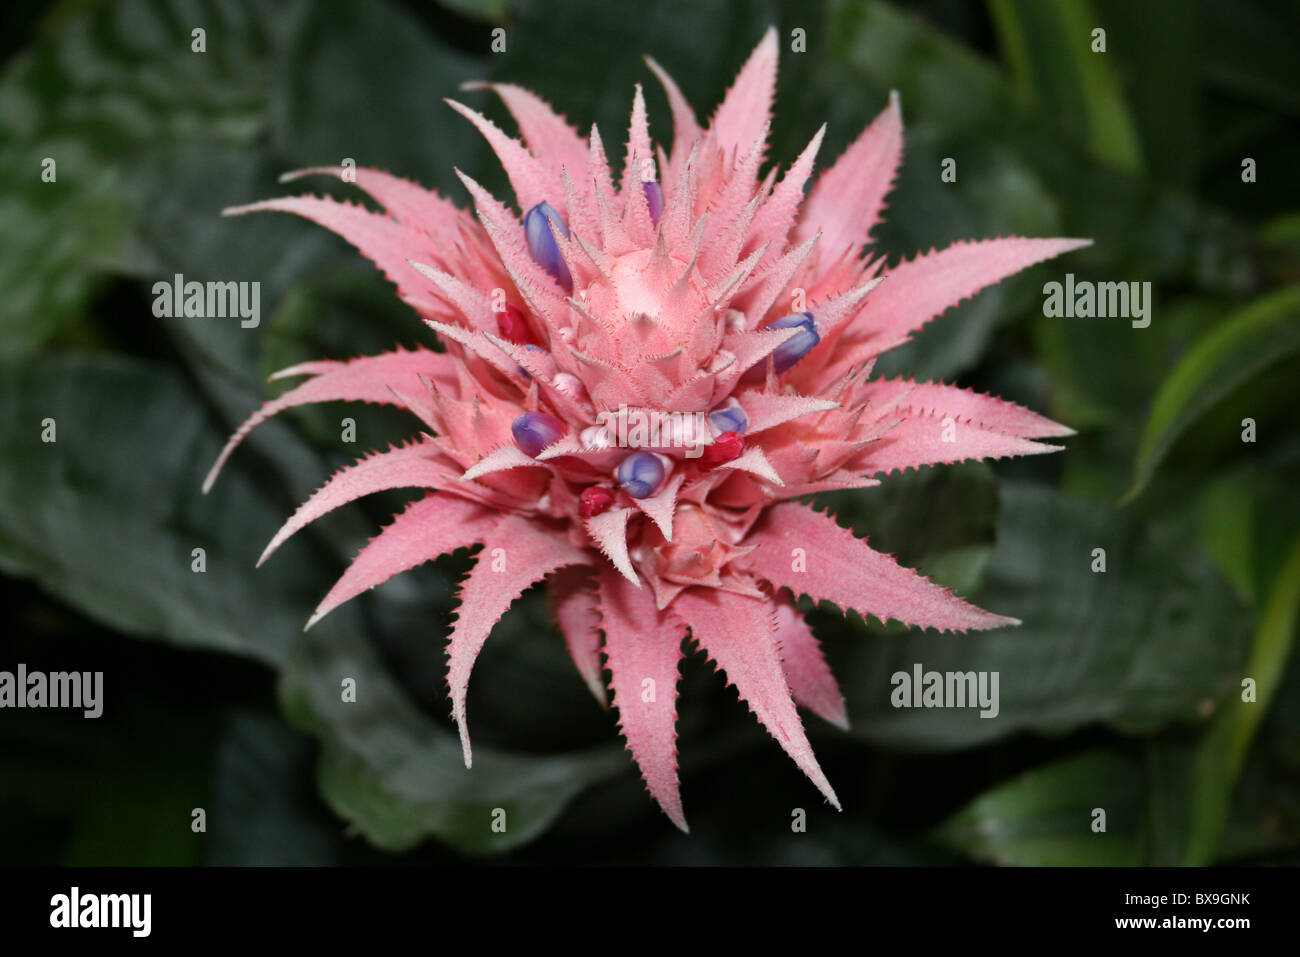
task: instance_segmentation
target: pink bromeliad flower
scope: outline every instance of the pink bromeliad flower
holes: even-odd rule
[[[382,403],[407,409],[427,428],[408,444],[371,455],[340,471],[304,503],[267,547],[262,560],[309,522],[363,495],[397,487],[427,490],[360,552],[308,622],[397,574],[455,549],[484,546],[459,591],[460,608],[447,647],[451,709],[470,766],[465,702],[472,666],[493,626],[518,596],[543,578],[575,666],[603,705],[605,669],[624,736],[653,798],[685,830],[676,763],[676,684],[687,633],[726,675],[757,717],[833,806],[839,804],[806,739],[796,703],[837,726],[847,726],[842,693],[791,597],[799,595],[914,625],[961,632],[1017,623],[971,605],[887,556],[799,499],[820,491],[873,487],[879,475],[928,464],[1054,451],[1039,440],[1071,431],[1015,404],[942,384],[869,377],[874,359],[953,305],[1024,267],[1087,244],[1082,240],[1010,238],[958,243],[889,268],[864,252],[900,163],[903,124],[896,98],[807,192],[824,126],[785,173],[761,172],[776,80],[777,34],[769,29],[705,129],[668,75],[650,61],[672,107],[672,150],[652,145],[641,89],[636,88],[621,178],[615,179],[596,128],[585,141],[538,97],[514,85],[491,85],[519,124],[521,143],[463,104],[450,103],[485,135],[509,177],[522,218],[463,173],[477,216],[427,190],[378,170],[309,169],[284,178],[323,173],[354,181],[384,212],[313,196],[272,199],[228,212],[272,210],[298,214],[341,234],[376,264],[446,346],[339,361],[307,361],[274,377],[308,377],[257,411],[231,438],[204,487],[252,428],[283,409],[330,399]]]

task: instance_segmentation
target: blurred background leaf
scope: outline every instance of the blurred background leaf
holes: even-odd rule
[[[82,343],[95,337],[84,321],[86,305],[109,273],[138,271],[144,263],[133,237],[138,205],[161,181],[147,174],[147,162],[180,143],[202,144],[206,148],[248,149],[266,134],[267,74],[274,55],[282,4],[238,2],[228,4],[144,3],[65,4],[50,12],[51,29],[7,63],[0,89],[0,165],[5,185],[0,197],[6,229],[0,232],[0,283],[9,304],[3,315],[0,354],[21,354],[52,340]],[[207,54],[190,54],[191,28],[202,28],[213,36]]]
[[[552,756],[504,755],[476,741],[472,773],[465,768],[458,735],[423,714],[386,670],[372,645],[352,629],[326,620],[312,630],[281,675],[281,698],[293,724],[320,737],[323,751],[317,779],[326,802],[377,846],[392,851],[406,850],[435,835],[458,849],[482,853],[503,851],[530,839],[551,823],[570,798],[593,782],[625,769],[627,760],[616,743],[580,752]],[[355,701],[344,701],[343,681],[355,681]]]
[[[1004,482],[994,542],[979,600],[985,607],[1023,620],[1022,626],[959,638],[930,632],[872,628],[828,648],[834,669],[846,687],[854,733],[879,743],[929,749],[962,748],[1026,730],[1057,735],[1099,723],[1128,734],[1154,733],[1172,722],[1196,722],[1200,706],[1230,693],[1250,639],[1247,613],[1210,562],[1196,552],[1194,530],[1186,520],[1145,523],[1028,483]],[[890,704],[891,675],[909,672],[916,661],[930,672],[999,672],[1000,711],[996,718],[980,718],[977,709],[897,709]],[[889,552],[900,539],[882,535],[871,541]],[[1096,549],[1104,549],[1104,572],[1096,572]],[[857,526],[871,530],[874,524],[869,514]],[[901,518],[898,508],[885,511],[891,522]],[[936,525],[951,527],[940,512]],[[935,570],[922,556],[919,567]]]
[[[1241,692],[1229,699],[1207,733],[1198,750],[1192,785],[1192,814],[1187,863],[1201,865],[1211,862],[1226,818],[1231,794],[1263,716],[1280,688],[1295,635],[1300,604],[1300,541],[1296,542],[1271,589],[1243,675]]]
[[[1300,346],[1300,286],[1279,291],[1222,320],[1211,332],[1195,342],[1166,377],[1154,399],[1138,451],[1134,482],[1126,498],[1137,496],[1169,448],[1193,422],[1215,404],[1265,368],[1291,357]]]
[[[186,383],[171,369],[137,360],[105,355],[52,357],[5,363],[0,389],[8,413],[32,427],[0,432],[0,563],[8,573],[38,579],[59,598],[120,631],[279,663],[302,624],[292,608],[292,596],[309,603],[329,566],[319,560],[280,565],[263,576],[248,559],[250,542],[269,540],[283,520],[279,502],[268,500],[250,477],[233,472],[207,497],[195,493],[225,438]]]
[[[1086,753],[1037,768],[982,795],[939,828],[940,838],[975,858],[994,864],[1029,866],[1126,866],[1141,863],[1142,823],[1141,766],[1119,754],[1104,751]]]
[[[1051,0],[1035,3],[1024,0],[990,0],[990,10],[1004,55],[1020,95],[1043,110],[1061,117],[1077,138],[1087,143],[1097,160],[1129,172],[1140,173],[1143,165],[1133,120],[1124,101],[1108,50],[1105,31],[1087,0]]]

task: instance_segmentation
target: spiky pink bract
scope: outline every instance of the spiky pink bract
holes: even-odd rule
[[[602,654],[621,728],[650,792],[674,823],[685,829],[676,766],[676,684],[683,639],[689,633],[828,801],[839,805],[811,750],[794,703],[843,728],[847,723],[843,695],[791,598],[799,595],[922,627],[965,632],[1016,623],[973,606],[875,550],[829,516],[792,501],[819,491],[869,487],[896,468],[1053,451],[1039,440],[1071,431],[1009,402],[940,384],[868,378],[875,358],[963,299],[1030,265],[1087,244],[1082,240],[1009,238],[955,244],[884,270],[880,258],[862,257],[902,157],[902,121],[897,97],[806,193],[823,129],[784,174],[760,178],[778,64],[776,34],[769,29],[705,129],[660,66],[650,61],[668,96],[675,125],[671,152],[655,151],[638,86],[621,176],[616,183],[596,128],[585,141],[543,101],[518,86],[492,85],[520,126],[522,143],[467,106],[451,104],[483,133],[506,169],[519,209],[511,210],[462,173],[476,217],[427,190],[378,170],[355,169],[352,179],[384,212],[311,196],[266,201],[227,212],[275,210],[302,215],[341,234],[377,265],[447,348],[302,364],[280,374],[309,378],[260,409],[230,438],[204,488],[250,429],[283,409],[309,402],[357,400],[406,408],[428,429],[415,443],[371,455],[333,477],[289,521],[262,556],[330,509],[379,490],[408,487],[428,490],[364,548],[309,621],[402,571],[464,546],[486,546],[460,589],[460,608],[448,646],[450,695],[468,766],[467,691],[472,665],[495,623],[519,594],[545,578],[575,667],[603,704]],[[705,414],[721,426],[694,450],[665,442],[641,452],[590,438],[604,415]]]

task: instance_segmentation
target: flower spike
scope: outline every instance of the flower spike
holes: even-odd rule
[[[829,805],[840,805],[804,731],[798,706],[841,728],[848,724],[844,697],[795,601],[800,596],[911,625],[959,633],[1015,625],[1015,619],[983,610],[900,564],[799,499],[824,491],[869,488],[901,469],[972,459],[1047,453],[1071,430],[1028,409],[951,385],[870,376],[875,361],[950,307],[1019,270],[1088,244],[1086,240],[1010,237],[954,244],[889,267],[870,243],[902,157],[903,121],[897,93],[860,137],[820,175],[814,170],[826,128],[806,129],[807,145],[787,171],[763,168],[777,84],[778,38],[774,28],[764,34],[706,127],[661,66],[647,59],[665,91],[674,121],[671,151],[652,142],[645,98],[637,86],[618,177],[595,127],[586,138],[538,96],[510,84],[470,84],[499,94],[518,127],[518,140],[469,107],[447,101],[479,130],[500,160],[514,194],[512,208],[460,171],[473,211],[381,170],[317,167],[287,177],[327,174],[349,181],[383,209],[310,196],[290,196],[226,211],[288,211],[337,232],[374,263],[419,317],[414,329],[440,338],[442,347],[300,364],[273,378],[303,377],[251,415],[228,442],[204,483],[205,492],[245,437],[269,416],[310,402],[359,401],[395,406],[410,415],[415,441],[364,458],[334,475],[292,516],[262,556],[326,513],[371,493],[411,488],[424,492],[362,549],[307,623],[414,566],[458,549],[482,548],[465,580],[447,647],[447,685],[467,767],[472,763],[467,708],[472,666],[497,622],[519,595],[544,580],[570,658],[602,708],[610,706],[648,792],[673,824],[686,831],[677,761],[677,681],[684,639],[698,644]],[[794,545],[807,557],[792,568]]]

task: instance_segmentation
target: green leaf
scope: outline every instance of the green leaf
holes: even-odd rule
[[[316,866],[340,864],[342,836],[337,821],[320,802],[312,781],[314,750],[310,739],[294,731],[276,714],[242,709],[229,714],[216,747],[211,795],[207,803],[208,829],[202,862],[215,866]]]
[[[204,7],[201,16],[179,4],[127,0],[88,5],[14,60],[0,79],[0,214],[7,226],[0,234],[0,293],[8,304],[0,320],[0,355],[23,354],[57,337],[86,341],[89,335],[80,326],[81,313],[106,273],[138,266],[141,258],[132,241],[138,204],[159,182],[145,175],[140,160],[159,144],[183,140],[248,148],[264,130],[267,106],[266,79],[282,4],[243,0]],[[207,32],[207,53],[191,52],[190,30],[199,22]],[[42,178],[52,159],[53,182]]]
[[[1143,418],[1169,364],[1169,357],[1184,352],[1200,331],[1214,327],[1227,306],[1205,296],[1162,302],[1157,286],[1152,286],[1157,318],[1146,329],[1135,329],[1125,319],[1096,321],[1046,317],[1035,322],[1032,332],[1038,354],[1051,381],[1055,417],[1080,431],[1104,431],[1107,446],[1106,465],[1110,484],[1119,486],[1110,496],[1117,497],[1125,490],[1125,478],[1119,474],[1133,459]],[[1080,464],[1073,455],[1067,459],[1067,468]]]
[[[1197,80],[1205,55],[1201,12],[1182,0],[1145,0],[1141,4],[1123,0],[1094,0],[1096,24],[1107,29],[1107,59],[1113,64],[1133,113],[1149,177],[1160,182],[1189,183],[1206,161],[1205,140],[1202,113],[1202,84]],[[1153,43],[1150,37],[1158,35],[1161,41]]]
[[[267,382],[273,373],[302,362],[324,358],[347,358],[391,352],[394,348],[435,347],[434,335],[420,322],[416,314],[395,296],[393,288],[364,263],[360,269],[346,268],[330,271],[295,286],[269,320],[261,339],[260,378]],[[414,435],[422,425],[405,410],[363,403],[325,403],[292,410],[285,419],[300,436],[310,438],[315,445],[338,452],[346,462]],[[341,420],[350,417],[355,429],[350,441],[342,441]],[[317,484],[326,477],[322,474],[315,476]]]
[[[1200,288],[1237,293],[1251,288],[1254,266],[1247,232],[1221,211],[1161,184],[1144,182],[1127,171],[1097,160],[1087,149],[1074,148],[1063,118],[1037,109],[1019,93],[995,65],[920,18],[883,2],[839,2],[830,5],[828,63],[834,67],[826,100],[800,105],[832,120],[825,151],[833,156],[837,128],[850,121],[845,111],[860,109],[867,115],[852,115],[858,124],[869,118],[868,104],[879,104],[892,87],[900,92],[909,139],[917,125],[932,124],[963,148],[947,155],[964,157],[968,148],[991,142],[1015,154],[1059,205],[1066,234],[1092,238],[1096,245],[1051,268],[1079,273],[1104,269],[1099,278],[1187,279]],[[886,223],[894,217],[895,197],[891,197]],[[932,172],[930,191],[940,189]]]
[[[1291,287],[1263,297],[1223,320],[1220,325],[1202,337],[1170,371],[1155,398],[1145,426],[1134,467],[1134,480],[1123,501],[1131,501],[1141,492],[1177,439],[1207,410],[1258,373],[1300,349],[1300,287]]]
[[[1142,159],[1132,120],[1123,98],[1109,52],[1092,52],[1092,32],[1100,23],[1087,0],[990,0],[992,19],[1023,96],[1040,99],[1046,112],[1063,118],[1068,126],[1076,127],[1097,158],[1119,169],[1136,172],[1141,169]]]
[[[463,16],[478,20],[483,20],[491,22],[501,22],[507,17],[510,11],[510,0],[436,0],[440,5]]]
[[[1233,685],[1249,639],[1249,616],[1211,564],[1195,550],[1195,529],[1185,516],[1154,522],[1079,501],[1036,485],[1010,482],[1003,485],[994,548],[982,590],[969,597],[984,608],[1021,619],[1022,626],[957,636],[916,629],[831,637],[826,650],[846,692],[853,734],[889,747],[931,751],[969,747],[1022,731],[1059,735],[1097,722],[1127,734],[1148,734],[1172,723],[1198,723],[1202,702],[1224,696]],[[981,718],[979,708],[895,708],[891,702],[895,673],[911,674],[918,663],[926,672],[987,672],[998,676],[998,716]],[[1106,572],[1092,572],[1096,548],[1105,548]]]
[[[905,158],[883,222],[876,233],[880,250],[905,256],[974,236],[1015,235],[1047,236],[1062,233],[1060,204],[1048,193],[1039,177],[1014,152],[997,144],[948,136],[928,124],[908,125]],[[908,375],[923,379],[950,379],[970,371],[983,358],[997,329],[1041,302],[1039,295],[1043,274],[1050,266],[1002,281],[944,313],[914,338],[881,357],[875,369],[884,376]],[[934,188],[936,173],[945,157],[961,156],[959,181]]]
[[[392,317],[402,315],[409,333],[404,342],[433,338],[379,273],[336,235],[296,217],[270,214],[223,220],[221,208],[281,192],[275,181],[283,165],[261,153],[245,154],[191,144],[174,148],[146,162],[168,185],[140,205],[139,242],[150,264],[147,278],[171,281],[177,272],[187,279],[218,278],[259,283],[260,324],[246,329],[238,318],[149,318],[149,324],[171,342],[206,399],[222,417],[221,434],[229,434],[265,401],[287,389],[286,383],[268,383],[266,376],[291,362],[268,368],[267,353],[294,354],[293,362],[323,358],[348,358],[392,349],[396,338]],[[276,473],[271,488],[284,489],[284,518],[331,473],[323,457],[308,444],[303,422],[332,423],[327,445],[338,446],[340,418],[363,415],[364,403],[329,403],[276,418],[255,429],[236,453],[237,466],[269,465]],[[410,435],[415,419],[398,415],[396,427],[387,433],[361,432],[349,458]],[[278,329],[287,313],[301,332],[300,308],[311,304],[328,311],[317,334],[309,337]],[[339,553],[350,559],[354,543]]]
[[[348,157],[361,166],[379,167],[437,189],[460,205],[467,205],[465,192],[452,167],[478,173],[486,162],[496,165],[478,133],[441,101],[446,97],[461,99],[460,84],[484,77],[490,40],[487,29],[481,29],[481,56],[473,57],[440,40],[395,4],[344,0],[340,2],[304,2],[291,25],[285,52],[272,79],[272,149],[293,167],[341,164]]]
[[[935,835],[943,842],[981,861],[1004,865],[1031,866],[1130,866],[1142,863],[1143,825],[1142,769],[1138,763],[1114,751],[1092,751],[1036,768],[985,793],[940,826]],[[1094,808],[1105,812],[1105,832],[1094,831]]]
[[[1241,676],[1255,682],[1254,701],[1243,701],[1244,688],[1229,695],[1198,749],[1191,784],[1192,803],[1191,826],[1186,863],[1196,865],[1209,864],[1213,857],[1227,816],[1233,788],[1259,726],[1282,681],[1300,617],[1300,539],[1297,539],[1285,563],[1277,576],[1263,610],[1250,655]]]
[[[318,736],[323,744],[317,779],[326,802],[376,846],[393,852],[409,849],[432,836],[462,851],[481,854],[500,853],[529,841],[548,827],[573,797],[594,782],[629,771],[629,760],[618,744],[552,755],[525,755],[499,751],[481,740],[475,744],[472,770],[464,766],[457,734],[419,709],[378,658],[373,644],[358,636],[356,624],[342,608],[303,637],[282,673],[281,700],[293,724]],[[342,680],[356,681],[356,701],[343,701]],[[429,703],[442,712],[442,696]]]
[[[201,494],[200,482],[225,440],[183,378],[164,367],[121,358],[64,356],[3,363],[0,391],[9,422],[0,436],[0,564],[8,574],[36,579],[49,593],[122,632],[276,662],[302,627],[303,614],[328,580],[329,568],[312,555],[255,571],[256,552],[285,519],[285,505],[268,499],[258,482],[236,468],[229,468],[208,497]],[[192,571],[195,548],[203,548],[206,572]],[[56,441],[42,441],[48,424]]]
[[[1282,680],[1251,744],[1238,778],[1233,785],[1227,818],[1214,851],[1215,862],[1249,863],[1284,862],[1288,856],[1293,864],[1300,847],[1300,791],[1294,784],[1296,773],[1300,768],[1300,655],[1288,655]],[[1185,779],[1184,785],[1190,803],[1191,789]],[[1292,522],[1290,528],[1300,527]]]
[[[846,524],[870,536],[872,546],[897,557],[902,563],[915,566],[951,551],[993,543],[999,504],[998,484],[988,464],[975,462],[940,468],[911,471],[889,476],[879,487],[866,491],[825,493],[816,497],[816,508],[830,508]]]
[[[1287,248],[1294,254],[1300,251],[1300,213],[1293,212],[1280,215],[1266,222],[1259,230],[1260,241],[1266,245]]]
[[[1243,601],[1254,604],[1255,596],[1255,537],[1256,505],[1252,477],[1244,472],[1237,472],[1220,478],[1207,487],[1197,503],[1197,516],[1203,547],[1235,589]]]
[[[322,358],[350,358],[357,355],[371,355],[401,347],[432,346],[435,340],[412,309],[397,298],[392,287],[363,262],[362,269],[345,268],[312,277],[294,287],[267,324],[261,343],[260,371],[262,379],[297,363]]]

